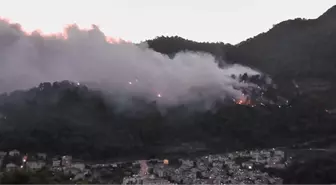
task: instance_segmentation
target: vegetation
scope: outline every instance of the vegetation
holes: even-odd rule
[[[49,171],[46,169],[42,169],[38,171],[27,171],[21,170],[6,172],[3,173],[0,180],[1,184],[55,184],[59,183],[66,184],[70,184],[71,183],[70,178],[61,173],[56,173]]]
[[[320,155],[312,157],[313,156],[297,159],[293,163],[282,175],[284,180],[284,184],[330,184],[336,182],[336,178],[334,174],[336,173],[336,168],[335,153],[327,155]]]
[[[170,108],[164,113],[160,112],[155,102],[149,102],[133,99],[133,106],[143,107],[140,112],[124,111],[116,111],[117,104],[113,104],[113,101],[106,101],[99,92],[92,91],[84,86],[78,86],[66,81],[59,83],[43,83],[39,86],[26,91],[19,91],[2,95],[0,103],[1,118],[0,147],[5,150],[16,148],[27,152],[47,152],[53,154],[71,154],[84,159],[111,159],[121,157],[149,156],[158,155],[174,146],[179,146],[183,143],[193,143],[197,142],[204,143],[210,151],[218,151],[262,147],[284,146],[334,134],[336,128],[333,123],[333,119],[317,104],[306,100],[303,96],[298,98],[290,105],[280,108],[275,105],[253,107],[219,102],[211,110],[199,112],[189,110],[187,106],[179,106]]]

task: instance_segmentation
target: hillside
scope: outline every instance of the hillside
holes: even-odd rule
[[[336,58],[335,52],[333,52],[336,45],[336,25],[332,23],[336,17],[336,6],[328,10],[327,12],[316,19],[309,20],[297,18],[292,20],[287,20],[275,25],[268,32],[262,33],[254,37],[235,45],[220,43],[201,43],[187,40],[177,36],[173,37],[158,37],[152,40],[147,40],[150,47],[156,51],[170,55],[180,51],[190,50],[193,51],[202,51],[211,53],[220,58],[227,60],[227,62],[232,62],[244,64],[261,70],[275,77],[279,76],[284,77],[316,77],[330,79],[336,66],[334,61]]]
[[[226,60],[226,62],[243,64],[260,70],[271,76],[279,86],[281,91],[285,91],[288,95],[295,89],[292,82],[294,79],[300,87],[302,91],[312,94],[312,98],[319,97],[332,97],[327,100],[318,100],[331,107],[336,101],[332,96],[336,89],[332,84],[335,84],[336,54],[334,51],[336,47],[336,26],[333,21],[336,19],[336,7],[335,5],[317,19],[308,20],[299,18],[285,21],[275,25],[272,29],[240,43],[234,46],[222,43],[202,43],[194,42],[177,37],[159,37],[153,40],[148,41],[150,47],[159,52],[167,54],[171,54],[175,52],[187,50],[209,52],[217,56],[217,58]]]
[[[300,98],[286,106],[270,105],[253,107],[245,105],[228,104],[224,102],[217,102],[210,111],[192,111],[186,106],[182,105],[169,108],[165,112],[161,112],[155,102],[147,102],[143,100],[132,98],[132,109],[117,112],[118,104],[114,102],[118,97],[107,102],[100,92],[90,90],[85,86],[65,81],[52,83],[42,83],[37,87],[24,91],[18,91],[2,95],[0,101],[0,109],[1,115],[0,149],[18,149],[29,152],[43,151],[54,154],[69,154],[87,159],[108,159],[137,156],[148,157],[155,155],[169,154],[176,153],[181,154],[195,151],[185,148],[184,143],[189,143],[193,147],[200,145],[202,149],[211,152],[260,147],[289,146],[295,143],[331,135],[336,131],[332,120],[326,112],[315,105]],[[180,147],[180,149],[174,151],[170,149]]]

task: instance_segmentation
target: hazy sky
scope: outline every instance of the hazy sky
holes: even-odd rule
[[[271,28],[273,24],[279,23],[284,20],[300,17],[305,18],[316,18],[336,3],[335,0],[233,0],[28,0],[7,0],[2,2],[0,9],[0,16],[21,24],[25,30],[30,31],[39,29],[46,33],[53,32],[60,32],[66,24],[76,23],[81,27],[88,27],[92,24],[97,24],[108,36],[118,37],[135,42],[141,41],[162,35],[178,35],[190,39],[200,41],[220,41],[234,44],[265,31]]]

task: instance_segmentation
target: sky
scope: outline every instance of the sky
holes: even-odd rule
[[[40,30],[44,33],[49,33],[62,32],[66,25],[75,23],[83,28],[88,28],[93,24],[98,25],[106,35],[134,42],[140,42],[145,40],[154,38],[161,35],[172,36],[178,35],[187,39],[198,41],[221,42],[235,44],[268,30],[275,24],[285,20],[297,18],[306,18],[311,19],[316,18],[322,14],[331,7],[336,4],[334,0],[262,0],[94,0],[12,0],[2,1],[0,8],[0,16],[8,19],[12,22],[19,23],[27,31]]]

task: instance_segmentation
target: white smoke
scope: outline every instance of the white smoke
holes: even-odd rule
[[[51,82],[65,80],[80,82],[92,82],[100,89],[105,91],[142,96],[164,103],[174,104],[184,101],[199,99],[199,92],[194,89],[202,89],[203,97],[217,97],[224,98],[228,96],[241,96],[241,92],[233,87],[247,86],[229,77],[233,74],[251,73],[258,74],[255,70],[238,65],[227,65],[222,69],[218,67],[213,56],[209,54],[186,52],[177,54],[173,59],[145,47],[129,43],[117,43],[113,44],[106,41],[106,36],[95,26],[89,30],[81,30],[75,25],[67,27],[59,36],[43,36],[38,33],[28,34],[22,31],[20,26],[11,24],[5,21],[0,21],[0,91],[5,92],[32,87],[46,81]]]

